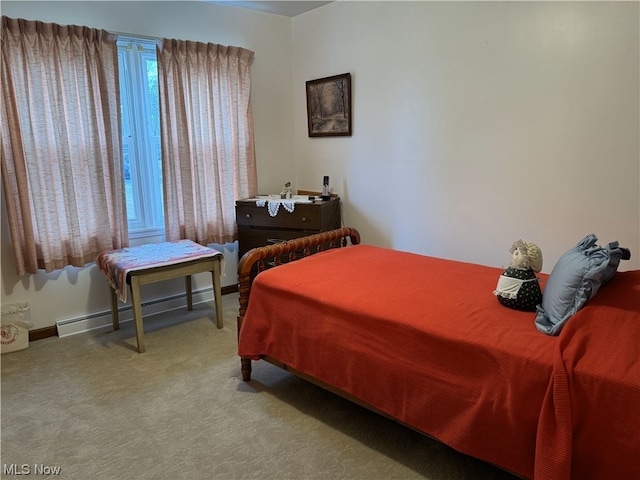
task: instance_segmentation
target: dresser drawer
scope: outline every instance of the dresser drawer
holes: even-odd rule
[[[271,218],[267,207],[259,207],[254,204],[245,203],[236,205],[236,221],[238,226],[299,229],[308,230],[321,230],[321,210],[318,205],[310,204],[295,204],[294,211],[290,213],[281,206],[277,215]]]
[[[303,230],[288,230],[272,229],[270,230],[258,228],[241,228],[238,229],[238,241],[243,253],[253,248],[290,240],[319,232],[313,231],[307,232]]]

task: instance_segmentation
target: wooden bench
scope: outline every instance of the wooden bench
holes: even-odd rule
[[[191,275],[211,271],[215,306],[217,328],[223,328],[221,288],[220,278],[223,255],[219,252],[187,240],[178,242],[166,242],[159,244],[150,244],[103,252],[99,254],[97,261],[98,266],[109,283],[113,324],[114,330],[119,330],[118,299],[125,303],[127,284],[130,288],[138,351],[142,354],[145,350],[142,309],[139,286],[185,276],[187,304],[188,311],[192,309],[192,288]]]

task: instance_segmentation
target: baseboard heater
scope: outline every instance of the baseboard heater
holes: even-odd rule
[[[59,337],[63,337],[98,329],[105,328],[113,328],[111,309],[103,311],[89,314],[78,317],[56,321],[57,333]],[[143,315],[146,316],[181,308],[186,308],[186,293],[182,293],[148,301],[142,303],[143,311]],[[213,289],[210,287],[193,292],[193,306],[205,302],[213,302]],[[118,309],[120,324],[134,320],[133,319],[132,305],[126,305]],[[223,294],[227,293],[223,287]]]

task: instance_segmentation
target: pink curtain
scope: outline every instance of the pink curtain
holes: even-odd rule
[[[128,239],[121,146],[116,36],[102,30],[7,18],[2,16],[2,142],[1,153],[2,177],[9,224],[18,274],[35,273],[41,268],[48,272],[70,265],[79,266],[94,261],[101,250],[126,247]]]
[[[233,242],[237,237],[235,218],[235,199],[253,196],[257,193],[257,182],[251,102],[251,66],[255,54],[246,49],[187,41],[165,39],[159,48],[158,61],[166,236],[167,241],[187,239],[203,244]]]

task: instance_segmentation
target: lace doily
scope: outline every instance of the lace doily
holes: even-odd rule
[[[281,205],[290,213],[294,212],[295,206],[295,200],[270,200],[260,199],[256,201],[256,205],[260,207],[268,206],[267,207],[270,217],[275,217],[277,214]]]

